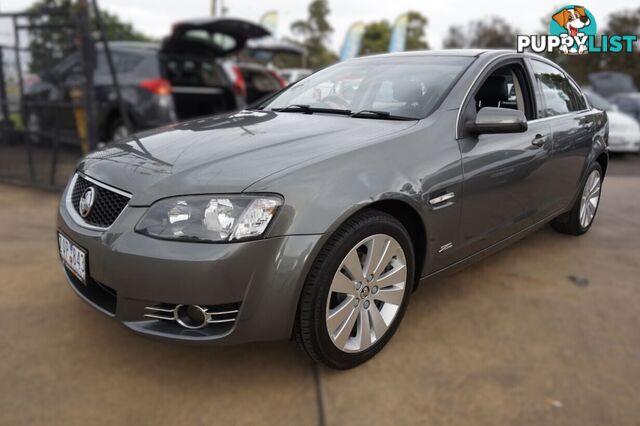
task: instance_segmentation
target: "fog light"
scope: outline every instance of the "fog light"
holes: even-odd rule
[[[177,322],[184,327],[191,329],[198,329],[207,325],[207,316],[206,309],[198,305],[178,305],[174,311],[174,315]]]

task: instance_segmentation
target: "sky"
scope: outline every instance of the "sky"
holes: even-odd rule
[[[371,22],[385,19],[391,22],[400,14],[408,10],[416,10],[428,17],[427,39],[432,48],[440,48],[450,25],[463,25],[470,21],[493,15],[502,16],[523,34],[536,32],[541,29],[541,19],[550,15],[566,3],[555,1],[476,0],[472,1],[453,0],[436,2],[421,0],[329,0],[330,21],[334,28],[331,45],[335,51],[339,51],[348,27],[355,21]],[[211,8],[211,0],[98,0],[100,7],[119,15],[122,19],[131,23],[139,30],[157,39],[168,34],[172,23],[184,19],[209,15]],[[278,36],[289,35],[289,26],[292,21],[306,18],[309,0],[222,0],[229,16],[257,21],[268,10],[277,10],[279,14]],[[599,0],[583,3],[602,24],[611,12],[638,7],[638,0]],[[31,0],[0,0],[0,12],[22,11],[31,4]],[[5,26],[0,28],[1,35]]]

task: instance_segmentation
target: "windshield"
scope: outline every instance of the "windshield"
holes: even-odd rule
[[[354,113],[361,111],[374,111],[396,116],[418,119],[428,116],[439,104],[456,80],[474,59],[469,57],[441,56],[399,56],[370,58],[348,61],[325,69],[291,86],[276,96],[266,101],[261,107],[268,109],[280,109],[295,105],[321,109],[347,110]]]
[[[600,110],[608,111],[614,109],[612,104],[605,99],[599,95],[593,92],[589,91],[584,91],[584,92],[592,106]]]

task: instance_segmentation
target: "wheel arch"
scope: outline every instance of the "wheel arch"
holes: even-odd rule
[[[608,167],[609,157],[606,151],[603,151],[596,157],[595,162],[599,163],[602,169],[603,173],[603,178],[606,174],[607,168]]]
[[[414,288],[416,288],[422,274],[423,269],[427,252],[426,251],[427,239],[426,230],[422,219],[419,213],[409,204],[403,201],[396,199],[387,199],[373,202],[362,209],[375,209],[386,213],[392,216],[400,222],[406,229],[411,239],[414,250],[415,262],[415,279]]]
[[[419,211],[410,201],[396,198],[388,198],[384,199],[379,199],[363,204],[359,204],[342,215],[332,224],[319,242],[314,259],[330,237],[345,223],[354,216],[366,210],[375,210],[383,212],[390,215],[399,221],[405,228],[410,236],[414,251],[415,269],[415,278],[414,289],[416,288],[425,266],[427,254],[427,232],[425,224]]]

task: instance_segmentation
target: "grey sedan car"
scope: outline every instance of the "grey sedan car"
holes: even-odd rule
[[[577,235],[587,232],[593,223],[608,162],[606,113],[591,107],[577,84],[561,68],[541,57],[507,51],[455,50],[383,55],[350,60],[325,69],[281,91],[254,109],[177,124],[136,136],[83,158],[62,196],[58,219],[59,248],[68,282],[83,300],[140,334],[177,341],[206,344],[273,340],[294,338],[311,358],[337,369],[351,368],[371,358],[385,346],[399,325],[415,288],[502,248],[549,222],[560,232]]]

